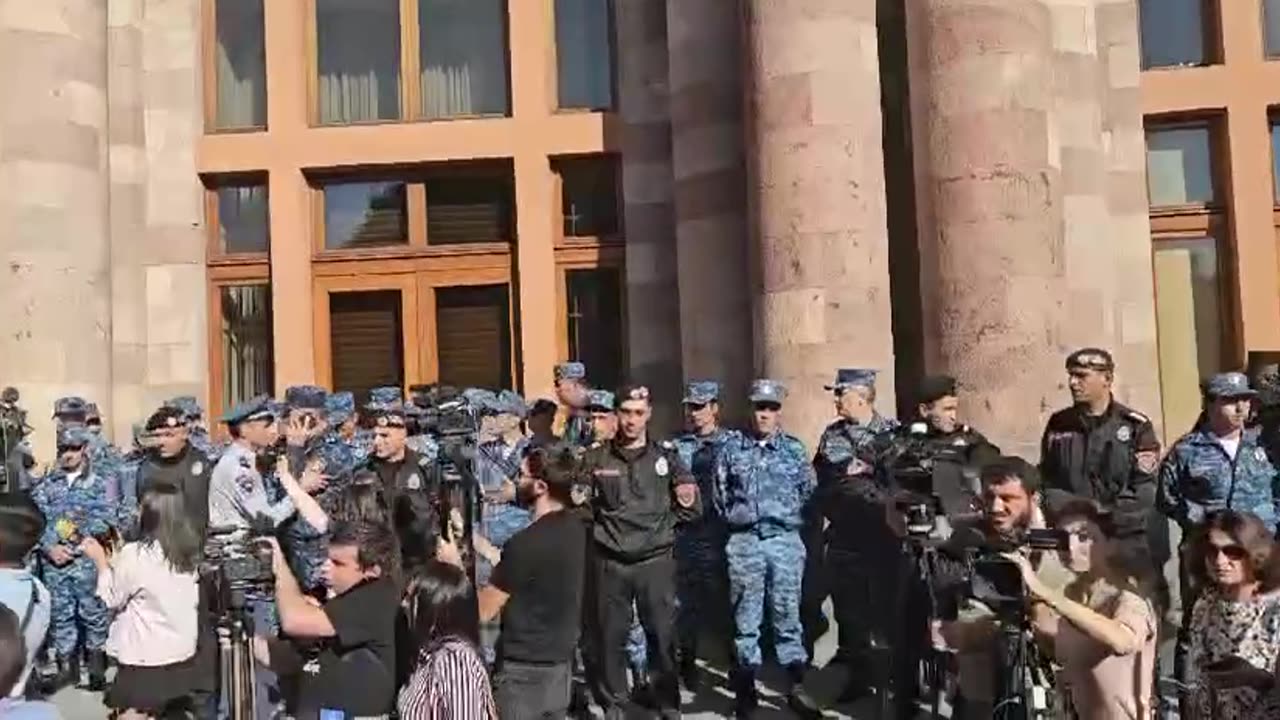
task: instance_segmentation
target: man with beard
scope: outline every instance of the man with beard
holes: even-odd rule
[[[1002,456],[982,467],[980,475],[981,517],[977,525],[960,527],[940,550],[940,572],[935,576],[933,589],[939,603],[940,633],[948,648],[955,650],[960,694],[958,702],[965,718],[992,718],[996,692],[996,652],[1000,621],[991,608],[969,597],[967,591],[967,556],[974,551],[1009,551],[1020,545],[1028,530],[1047,528],[1042,507],[1040,476],[1035,467],[1020,457]],[[1037,575],[1046,586],[1061,590],[1071,577],[1054,553],[1033,553],[1032,560]],[[914,682],[914,675],[906,676],[907,668],[900,666],[897,681]],[[903,629],[915,637],[921,637],[925,629],[918,625]],[[899,704],[899,717],[912,716]]]
[[[438,490],[434,485],[431,461],[408,448],[405,410],[401,402],[373,405],[373,453],[365,467],[379,476],[391,515],[393,527],[400,543],[403,570],[408,575],[434,558],[443,523],[449,520],[439,517]]]

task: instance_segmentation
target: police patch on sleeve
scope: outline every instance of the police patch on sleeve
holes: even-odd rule
[[[1128,425],[1121,425],[1117,430],[1116,435],[1116,439],[1121,442],[1127,442],[1131,439],[1132,431]]]
[[[236,481],[237,486],[243,493],[247,494],[252,492],[254,485],[252,474],[242,473],[237,476]]]
[[[670,470],[669,463],[665,457],[659,457],[655,464],[654,469],[658,476],[665,477],[669,474]]]
[[[406,480],[406,487],[411,490],[416,490],[420,489],[422,485],[420,477],[415,473],[409,476]]]
[[[1259,447],[1260,448],[1255,448],[1254,453],[1255,459],[1261,462],[1266,461],[1266,457],[1265,450]]]
[[[191,473],[194,475],[199,475],[203,473],[204,467],[203,463],[198,460],[192,464],[191,469]]]

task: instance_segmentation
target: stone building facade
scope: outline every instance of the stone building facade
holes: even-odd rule
[[[439,0],[375,0],[399,22],[391,97],[399,97],[399,114],[334,121],[316,99],[335,92],[327,17],[354,17],[350,0],[243,0],[256,24],[238,38],[220,25],[228,0],[0,0],[0,240],[8,265],[0,295],[10,322],[0,337],[0,381],[18,386],[37,416],[60,394],[80,393],[102,404],[117,438],[165,396],[192,392],[219,409],[245,392],[303,382],[356,387],[335,328],[350,326],[340,294],[393,293],[393,379],[403,383],[485,376],[450,353],[450,344],[476,341],[481,353],[509,355],[494,377],[534,395],[547,388],[555,361],[593,351],[674,402],[681,380],[711,377],[726,383],[730,412],[741,418],[743,389],[753,376],[775,377],[791,388],[787,425],[811,442],[832,411],[822,387],[837,366],[878,368],[881,406],[909,410],[913,383],[924,372],[948,372],[960,379],[964,417],[1008,450],[1035,456],[1041,421],[1067,400],[1062,359],[1072,348],[1097,344],[1116,353],[1119,398],[1180,430],[1194,401],[1187,379],[1241,363],[1247,350],[1280,350],[1280,290],[1271,186],[1257,157],[1269,157],[1268,115],[1279,102],[1280,9],[1270,0],[1171,4],[1159,17],[1141,12],[1147,0],[479,0],[462,12]],[[477,162],[497,163],[510,189],[510,236],[482,246],[442,248],[441,173]],[[330,193],[336,175],[396,185],[402,233],[388,249],[333,246]],[[226,292],[256,282],[271,303],[265,385],[227,377],[237,358]],[[217,109],[228,46],[260,35],[262,68],[237,79],[262,86],[261,120],[249,127],[223,128]],[[587,156],[615,165],[617,228],[580,235],[570,166]],[[226,252],[225,188],[260,182],[271,246],[253,256]],[[448,63],[471,70],[467,92],[481,95],[480,68],[505,72],[491,109],[444,109],[427,77]],[[503,44],[494,63],[436,59],[437,26],[456,26]],[[448,316],[454,286],[500,288],[501,300]],[[617,305],[599,302],[574,284],[603,269],[617,275]],[[497,307],[501,342],[447,334]],[[610,69],[601,100],[566,100],[566,87],[591,87],[597,61]],[[1165,204],[1147,178],[1150,166],[1163,193],[1171,181],[1184,192]],[[612,331],[621,353],[592,348]],[[1172,47],[1199,32],[1199,49]]]

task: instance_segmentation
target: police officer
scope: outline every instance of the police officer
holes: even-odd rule
[[[98,475],[105,481],[109,500],[118,505],[120,501],[123,465],[123,455],[102,433],[103,427],[101,413],[96,403],[86,401],[85,406],[84,426],[90,435],[89,460]]]
[[[593,546],[588,573],[593,593],[596,642],[592,643],[599,653],[599,697],[607,719],[622,718],[627,683],[623,647],[635,604],[649,640],[650,661],[654,668],[654,697],[662,717],[678,718],[680,704],[674,632],[675,563],[673,553],[677,523],[696,519],[702,513],[696,483],[683,467],[673,444],[653,441],[647,431],[652,412],[648,387],[628,384],[615,395],[619,433],[610,441],[588,449],[584,457],[584,476],[590,479]]]
[[[181,411],[188,434],[188,442],[212,464],[216,464],[222,450],[221,446],[211,438],[204,421],[204,410],[194,396],[188,395],[184,395],[171,398],[165,402],[165,406],[175,408]]]
[[[1115,366],[1111,354],[1098,348],[1085,348],[1068,355],[1066,366],[1073,405],[1055,412],[1049,419],[1042,436],[1040,470],[1046,488],[1092,499],[1111,512],[1119,537],[1145,538],[1148,517],[1155,501],[1155,475],[1159,460],[1160,447],[1152,424],[1147,416],[1116,401],[1112,393]]]
[[[155,411],[148,419],[145,427],[151,449],[138,467],[135,492],[126,493],[123,501],[129,512],[129,528],[133,529],[140,499],[149,490],[158,485],[167,485],[179,491],[183,498],[185,506],[202,537],[208,527],[209,491],[213,466],[207,457],[190,444],[184,411],[171,406],[163,406]]]
[[[833,393],[837,419],[825,428],[813,461],[818,483],[817,500],[827,519],[825,577],[829,581],[839,634],[837,658],[849,665],[848,681],[839,701],[851,703],[871,691],[872,661],[871,635],[877,629],[871,619],[880,616],[893,601],[884,593],[886,576],[884,558],[896,555],[896,540],[885,529],[883,504],[868,501],[860,486],[870,483],[870,466],[865,459],[877,436],[892,432],[899,426],[896,420],[882,416],[875,408],[876,370],[851,368],[837,370],[834,382],[824,387]]]
[[[355,467],[362,466],[367,460],[368,449],[358,438],[359,417],[356,411],[354,395],[346,390],[327,394],[325,402],[326,418],[331,431],[326,440],[343,443],[350,453]]]
[[[117,520],[119,510],[108,500],[105,480],[95,472],[87,458],[91,436],[82,426],[70,426],[59,429],[57,441],[58,466],[34,487],[31,497],[47,520],[39,546],[44,558],[43,579],[51,592],[51,638],[57,661],[59,686],[78,683],[80,675],[80,650],[88,652],[89,689],[100,692],[105,686],[107,661],[104,649],[108,627],[108,614],[96,591],[97,573],[93,562],[80,551],[80,541],[89,536],[103,538],[112,530]]]
[[[681,526],[676,541],[678,615],[677,625],[680,642],[680,664],[681,676],[687,688],[696,691],[699,679],[696,664],[697,644],[702,628],[709,624],[719,631],[725,628],[716,625],[716,620],[730,617],[726,602],[728,594],[724,552],[726,537],[723,521],[715,515],[713,502],[704,503],[702,517]],[[683,402],[686,431],[673,440],[684,466],[690,468],[703,498],[713,497],[718,457],[725,447],[739,437],[739,433],[720,425],[720,386],[718,382],[704,380],[687,383]]]
[[[570,444],[585,447],[591,443],[588,421],[584,408],[587,399],[586,368],[582,362],[564,362],[554,367],[555,391],[556,399],[559,405],[556,418],[555,431],[561,440]]]
[[[372,419],[374,431],[373,452],[365,467],[378,475],[393,519],[394,528],[400,543],[404,569],[408,572],[421,567],[434,558],[437,541],[450,517],[439,508],[439,489],[435,484],[432,462],[407,446],[406,414],[402,402],[383,402],[373,407]]]
[[[760,379],[752,383],[749,399],[753,406],[751,433],[732,438],[717,457],[714,502],[716,513],[724,519],[728,535],[725,549],[734,625],[736,716],[748,717],[759,703],[754,680],[763,660],[759,640],[767,600],[776,658],[787,670],[790,682],[788,704],[800,717],[821,717],[816,704],[802,687],[809,658],[800,623],[800,595],[806,551],[800,533],[803,523],[803,511],[815,489],[816,480],[804,443],[783,431],[779,422],[785,389],[774,380]]]

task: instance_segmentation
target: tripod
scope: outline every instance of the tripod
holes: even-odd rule
[[[227,610],[219,620],[217,629],[219,661],[220,693],[220,706],[226,709],[227,720],[254,720],[256,703],[254,664],[251,645],[253,637],[253,629],[245,591],[234,587],[229,592],[229,600]]]
[[[896,579],[894,608],[901,608],[903,615],[895,620],[888,638],[881,638],[876,644],[883,659],[878,685],[877,717],[881,720],[893,720],[895,711],[914,701],[921,676],[929,687],[931,717],[940,717],[947,654],[921,642],[929,628],[929,623],[937,614],[937,601],[933,585],[938,559],[938,545],[927,536],[909,535],[902,543],[900,556],[903,561]]]
[[[1049,685],[1033,641],[1029,637],[1029,632],[1024,618],[1021,622],[1001,622],[997,642],[997,655],[994,676],[997,682],[992,718],[996,720],[1040,720],[1050,718],[1050,699],[1046,690]]]

